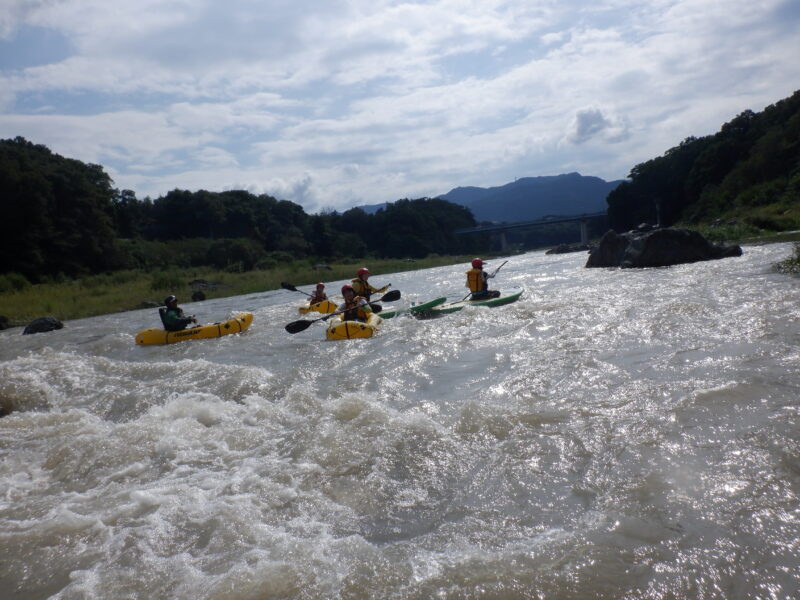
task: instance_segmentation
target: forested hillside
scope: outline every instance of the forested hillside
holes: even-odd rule
[[[391,258],[420,258],[432,253],[457,254],[479,252],[487,247],[488,239],[474,236],[454,236],[452,230],[476,225],[468,209],[439,199],[400,200],[373,215],[359,209],[309,216],[299,204],[242,191],[219,192],[174,190],[156,199],[138,200],[132,190],[117,190],[102,167],[62,157],[45,148],[18,137],[12,140],[0,140],[0,207],[3,217],[0,227],[0,273],[16,273],[33,282],[122,269],[207,265],[230,270],[245,270],[269,267],[288,260],[308,257],[323,260],[371,256]]]
[[[618,231],[625,231],[643,222],[671,225],[676,223],[697,224],[723,221],[743,224],[753,228],[780,231],[800,228],[800,90],[788,98],[769,106],[759,113],[745,111],[723,126],[717,134],[699,138],[691,137],[659,157],[637,165],[630,172],[630,181],[624,182],[608,195],[608,212],[610,225]]]

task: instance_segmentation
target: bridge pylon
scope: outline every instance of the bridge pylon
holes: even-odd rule
[[[507,251],[509,247],[505,230],[504,230],[500,232],[500,248],[501,252],[505,252]]]

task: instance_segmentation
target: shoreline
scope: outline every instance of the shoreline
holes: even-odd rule
[[[463,263],[467,264],[473,257],[465,256],[432,256],[422,259],[373,259],[326,264],[305,260],[294,261],[279,268],[266,271],[258,270],[236,273],[200,268],[181,270],[173,269],[163,272],[123,271],[97,275],[56,283],[32,284],[21,290],[0,293],[0,330],[26,326],[35,318],[49,316],[66,321],[160,306],[162,297],[175,293],[183,303],[192,301],[193,289],[189,282],[196,280],[211,282],[207,287],[199,286],[206,299],[222,298],[281,289],[281,281],[287,281],[298,287],[309,286],[318,281],[335,281],[352,278],[358,267],[368,265],[373,276]],[[789,231],[731,241],[743,246],[800,241],[800,231]],[[532,251],[546,251],[548,248],[540,248]],[[793,257],[787,254],[786,260],[791,261]],[[500,254],[494,252],[489,258]]]
[[[161,306],[163,298],[170,294],[176,294],[182,303],[192,302],[193,289],[202,291],[207,300],[282,289],[280,283],[285,281],[299,287],[311,286],[318,281],[335,281],[353,278],[359,266],[368,266],[373,276],[463,263],[467,265],[473,256],[433,256],[422,259],[373,259],[324,264],[296,261],[268,271],[258,270],[236,273],[200,268],[162,272],[122,271],[55,283],[32,284],[21,290],[0,293],[0,329],[24,327],[35,318],[49,316],[66,321]],[[197,280],[207,282],[193,287],[189,283]]]

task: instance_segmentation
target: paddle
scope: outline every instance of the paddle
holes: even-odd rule
[[[281,282],[281,287],[288,290],[302,293],[310,297],[313,295],[301,290],[299,290],[293,285],[289,283],[285,282]]]
[[[401,296],[387,298],[392,292],[387,292],[385,296],[383,296],[380,300],[368,302],[373,311],[377,313],[381,312],[383,309],[381,305],[373,303],[379,301],[386,299],[389,301],[393,301],[399,298]],[[381,289],[386,289],[392,285],[388,284]]]
[[[308,328],[313,323],[326,320],[333,316],[340,314],[346,311],[337,311],[316,319],[310,320],[298,320],[290,323],[285,326],[285,330],[292,335]],[[401,296],[401,292],[398,290],[393,290],[382,296],[378,301],[392,301],[399,300]]]
[[[490,277],[494,277],[505,264],[507,264],[508,261],[506,260],[492,273]]]

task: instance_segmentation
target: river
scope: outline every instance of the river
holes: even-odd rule
[[[326,342],[322,322],[292,336],[283,329],[305,297],[282,290],[184,305],[201,323],[219,320],[241,310],[255,313],[253,325],[245,334],[165,346],[136,347],[134,333],[159,324],[155,309],[70,321],[59,331],[21,337],[21,328],[0,332],[0,401],[16,409],[0,421],[0,593],[3,600],[170,599],[549,599],[786,599],[800,596],[800,288],[796,277],[772,273],[770,265],[791,255],[791,244],[745,246],[743,257],[647,270],[584,269],[586,254],[512,256],[494,281],[497,289],[525,288],[521,301],[498,309],[472,307],[433,321],[388,319],[374,339]],[[402,290],[404,302],[463,297],[464,265],[372,277],[371,283]]]

